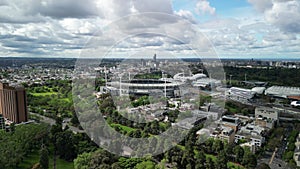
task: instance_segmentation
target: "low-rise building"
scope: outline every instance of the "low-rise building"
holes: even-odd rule
[[[229,99],[234,100],[240,102],[246,103],[250,101],[255,96],[255,92],[249,89],[240,88],[236,87],[233,87],[229,89],[226,93],[226,95]]]
[[[263,136],[265,131],[265,129],[261,127],[250,124],[247,125],[241,128],[241,130],[236,133],[235,138],[235,142],[237,143],[242,140],[247,141],[245,142],[250,142],[250,144],[254,145],[260,148],[265,141],[265,137]]]
[[[233,143],[235,139],[235,133],[233,129],[229,127],[221,126],[219,127],[217,127],[210,136],[212,138],[219,139],[225,141],[227,141],[229,143]]]
[[[266,127],[271,129],[272,128],[279,123],[279,114],[278,110],[272,108],[266,107],[257,107],[255,110],[255,125],[258,125],[262,127]]]
[[[223,126],[232,128],[235,131],[233,132],[237,132],[241,124],[241,122],[239,118],[234,116],[221,116],[223,117],[219,120],[221,121],[216,122],[220,124],[220,125],[224,125]]]

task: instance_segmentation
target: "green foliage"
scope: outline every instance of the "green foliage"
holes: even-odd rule
[[[85,153],[78,155],[78,156],[74,161],[74,168],[77,169],[89,169],[89,162],[91,161],[92,153]]]
[[[294,151],[288,151],[284,153],[283,158],[285,161],[289,161],[289,160],[293,159]]]
[[[43,124],[30,124],[26,125],[15,126],[15,131],[12,135],[12,133],[0,132],[0,168],[17,168],[17,167],[22,161],[24,157],[25,156],[32,150],[39,148],[43,142],[44,138],[47,138],[48,130],[48,126]]]
[[[45,86],[34,86],[27,88],[27,94],[28,105],[30,109],[30,111],[34,113],[38,113],[46,116],[54,118],[58,116],[66,117],[70,117],[72,116],[72,112],[74,112],[74,108],[72,98],[72,90],[71,81],[55,80],[51,80],[53,81],[48,81]]]
[[[221,151],[218,155],[217,157],[216,164],[216,168],[219,169],[226,169],[227,167],[228,160],[227,157],[227,153],[226,155],[225,151]]]
[[[40,166],[41,169],[48,169],[49,167],[49,153],[46,147],[43,145],[40,151],[40,158],[39,162]]]
[[[254,108],[255,107],[246,105],[233,101],[227,101],[225,107],[228,111],[227,113],[230,114],[240,114],[245,115],[254,114]]]
[[[84,153],[80,155],[75,159],[74,160],[74,165],[75,169],[90,169],[107,168],[112,168],[108,166],[110,166],[115,163],[117,163],[117,158],[113,155],[101,149],[96,150],[98,151],[88,153]],[[114,167],[117,168],[118,164],[115,164]]]
[[[294,160],[293,161],[293,156],[295,148],[296,148],[295,143],[296,140],[299,133],[297,130],[293,130],[290,134],[288,138],[288,144],[287,149],[283,156],[283,158],[286,162],[290,162],[290,160],[292,164]]]
[[[150,101],[148,96],[143,96],[139,98],[131,103],[133,107],[137,107],[146,105],[150,104]]]
[[[204,106],[205,103],[210,103],[212,98],[211,96],[205,95],[201,95],[199,96],[200,100],[200,104],[198,105],[203,106]]]
[[[257,160],[255,155],[248,151],[245,151],[243,158],[242,164],[248,168],[251,169],[251,168],[255,168],[257,164]]]
[[[271,85],[292,86],[300,86],[300,77],[294,75],[300,74],[300,69],[296,69],[278,68],[266,69],[250,68],[252,69],[246,68],[228,67],[224,67],[225,72],[229,75],[233,75],[231,80],[234,80],[243,81],[244,79],[245,74],[247,74],[247,79],[254,79],[258,81],[270,82],[272,84]]]
[[[284,128],[280,127],[273,129],[269,131],[270,134],[269,135],[271,136],[267,137],[267,141],[268,140],[266,147],[269,151],[274,151],[276,147],[279,147],[281,143],[281,136],[284,134],[285,130]]]
[[[137,164],[134,168],[135,169],[155,169],[155,165],[157,165],[152,161],[144,161],[142,162]]]
[[[242,147],[238,146],[236,146],[233,151],[234,151],[235,159],[236,162],[241,163],[243,159],[244,153],[244,149]]]

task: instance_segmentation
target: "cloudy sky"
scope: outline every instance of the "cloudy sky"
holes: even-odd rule
[[[220,58],[300,58],[300,0],[294,0],[163,0],[32,0],[0,0],[0,56],[29,57],[79,57],[81,53],[89,53],[91,57],[95,57],[108,50],[113,50],[118,57],[133,52],[142,53],[146,51],[152,51],[193,57],[192,48],[200,48],[204,56],[213,50]]]

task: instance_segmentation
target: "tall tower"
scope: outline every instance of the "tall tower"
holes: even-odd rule
[[[0,83],[0,114],[5,118],[15,123],[27,122],[28,118],[27,102],[26,93],[24,87],[18,86],[12,87],[11,85],[10,87],[8,83]]]
[[[157,59],[157,55],[155,54],[154,53],[153,60],[156,64]]]

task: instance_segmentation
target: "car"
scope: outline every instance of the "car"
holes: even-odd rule
[[[296,107],[300,106],[300,101],[292,101],[291,104],[291,106]]]

